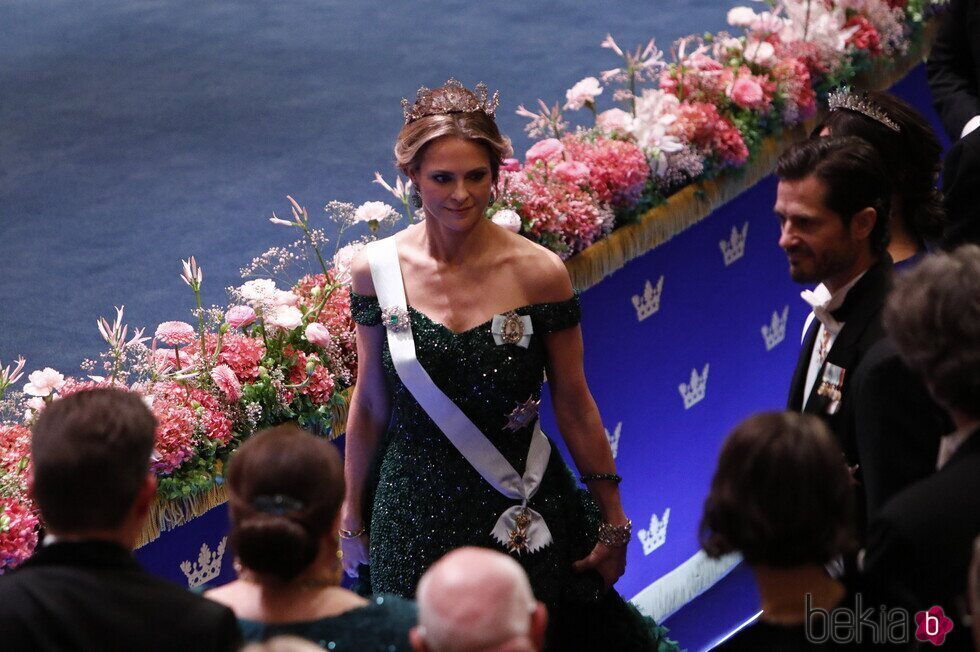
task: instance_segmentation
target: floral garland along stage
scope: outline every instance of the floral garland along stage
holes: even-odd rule
[[[668,61],[654,43],[626,52],[609,36],[600,44],[620,59],[620,66],[580,81],[567,91],[565,105],[540,103],[537,113],[518,107],[535,142],[522,163],[512,158],[504,162],[497,201],[487,210],[490,219],[555,251],[566,261],[575,286],[582,290],[693,224],[770,172],[775,159],[789,141],[805,138],[821,97],[846,81],[863,88],[886,88],[923,56],[935,27],[930,0],[782,0],[764,12],[738,6],[728,13],[728,24],[745,30],[741,37],[722,33],[678,40]],[[271,218],[272,223],[299,230],[301,236],[289,246],[272,248],[241,270],[244,283],[229,290],[232,306],[205,308],[201,302],[202,269],[191,256],[179,276],[194,294],[193,324],[176,320],[159,324],[152,337],[125,325],[122,306],[112,322],[101,317],[96,324],[108,348],[98,359],[82,362],[85,378],[71,378],[49,368],[30,373],[20,391],[13,388],[25,374],[25,359],[0,369],[0,571],[18,565],[32,553],[43,525],[26,492],[31,424],[50,402],[82,390],[111,385],[139,393],[158,420],[153,467],[159,478],[159,496],[140,545],[226,501],[222,470],[234,449],[254,431],[292,419],[319,434],[335,436],[343,432],[350,393],[357,376],[354,326],[349,314],[349,265],[363,243],[399,222],[398,210],[376,200],[359,206],[332,201],[324,208],[340,230],[329,265],[322,252],[327,240],[301,205],[289,197],[291,219]],[[417,218],[410,206],[411,182],[390,185],[377,173],[374,181],[397,199],[410,222]],[[371,235],[338,248],[346,228],[366,223]],[[285,291],[273,279],[304,263],[306,272]],[[594,124],[571,129],[564,112],[589,111]],[[598,112],[598,102],[607,89],[617,107]]]

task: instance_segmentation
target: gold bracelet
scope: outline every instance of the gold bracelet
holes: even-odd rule
[[[598,542],[609,547],[621,547],[627,545],[631,539],[632,527],[632,523],[629,519],[625,525],[614,525],[604,522],[599,525],[598,534]]]
[[[355,539],[361,537],[365,532],[365,527],[361,526],[358,530],[348,530],[340,528],[338,532],[340,537],[344,539]]]

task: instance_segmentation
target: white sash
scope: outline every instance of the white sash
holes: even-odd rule
[[[500,493],[522,503],[506,509],[499,517],[491,534],[500,544],[513,548],[510,535],[519,528],[527,540],[527,552],[533,552],[552,543],[552,534],[540,513],[527,507],[527,502],[536,493],[550,458],[551,446],[536,421],[528,453],[525,473],[522,477],[471,420],[435,384],[417,359],[410,320],[405,325],[401,329],[387,328],[387,339],[394,366],[402,382],[423,409],[449,440],[480,475]],[[367,244],[367,254],[375,290],[382,309],[393,307],[407,312],[407,304],[394,236]],[[518,520],[523,514],[524,527],[518,528]]]

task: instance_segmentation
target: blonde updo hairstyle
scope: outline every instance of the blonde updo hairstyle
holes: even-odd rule
[[[513,154],[512,144],[509,138],[501,134],[493,118],[482,110],[466,112],[438,113],[421,117],[405,125],[401,130],[397,138],[394,151],[397,166],[402,173],[406,174],[419,169],[428,146],[439,138],[450,136],[476,142],[484,147],[488,155],[494,183],[496,183],[502,161]],[[432,94],[439,94],[443,88],[432,90]]]

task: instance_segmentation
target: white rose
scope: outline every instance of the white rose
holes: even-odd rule
[[[251,305],[255,309],[261,309],[267,304],[274,303],[274,299],[278,291],[274,281],[267,279],[255,279],[247,282],[240,286],[238,291],[244,301]]]
[[[617,108],[613,108],[598,114],[596,121],[597,126],[608,133],[624,135],[630,133],[632,126],[633,119],[631,115],[625,111]]]
[[[598,80],[594,77],[587,77],[578,82],[570,89],[566,91],[566,96],[567,102],[564,108],[572,110],[576,110],[581,109],[587,102],[594,102],[595,98],[602,93],[603,90]]]
[[[492,222],[514,233],[519,233],[522,223],[520,216],[513,210],[506,209],[495,212],[491,218]]]
[[[275,328],[286,330],[292,330],[298,327],[302,324],[303,316],[300,310],[293,306],[278,306],[273,308],[266,318],[266,325]]]
[[[38,397],[44,397],[49,396],[55,391],[59,390],[65,384],[65,377],[60,373],[49,367],[47,367],[42,370],[35,371],[30,374],[28,378],[29,382],[23,388],[24,393]]]
[[[728,11],[727,18],[728,25],[735,26],[746,27],[752,23],[756,17],[756,13],[749,7],[745,6],[737,6]]]
[[[743,55],[746,60],[761,66],[768,66],[774,63],[777,59],[775,49],[771,43],[764,41],[751,41],[746,44]]]

